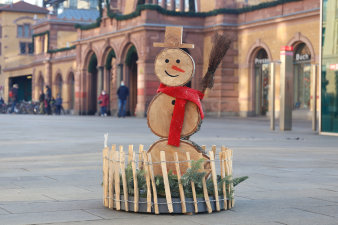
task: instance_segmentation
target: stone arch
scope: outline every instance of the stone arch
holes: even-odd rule
[[[126,109],[127,109],[127,114],[134,116],[135,114],[137,104],[138,92],[138,75],[137,64],[138,56],[139,58],[137,47],[131,42],[127,42],[122,51],[122,55],[121,59],[124,66],[123,71],[123,79],[125,82],[129,89],[129,96]]]
[[[85,57],[86,59],[84,69],[84,73],[87,80],[87,84],[85,88],[86,89],[88,100],[87,98],[88,104],[88,114],[90,115],[95,115],[98,109],[97,101],[99,94],[100,91],[98,85],[99,85],[98,78],[98,71],[97,69],[98,61],[96,53],[93,51],[89,51]]]
[[[37,91],[39,97],[42,91],[43,93],[44,91],[45,82],[44,77],[42,71],[39,71],[36,85],[37,87]]]
[[[54,90],[55,96],[56,98],[59,93],[63,99],[64,96],[63,95],[63,80],[62,75],[60,71],[58,71],[55,77],[54,82]]]
[[[90,58],[93,53],[97,56],[98,56],[97,52],[99,52],[94,46],[93,48],[90,44],[90,46],[88,46],[84,52],[83,57],[81,63],[82,61],[82,70],[87,71],[89,62],[90,60]]]
[[[272,59],[272,55],[270,49],[267,44],[262,41],[260,40],[262,39],[258,39],[250,48],[247,55],[246,59],[246,63],[248,67],[252,61],[254,57],[261,48],[263,48],[267,53],[268,57],[270,60],[270,61],[274,60]]]
[[[70,69],[68,73],[66,82],[67,86],[67,94],[66,98],[67,102],[67,106],[66,106],[68,110],[72,110],[74,109],[75,99],[75,75],[72,69]]]
[[[263,101],[262,99],[257,99],[261,97],[256,94],[258,90],[256,77],[255,70],[255,63],[253,63],[255,58],[260,51],[260,50],[264,50],[266,53],[268,61],[273,61],[272,55],[270,50],[267,44],[266,44],[260,39],[258,39],[251,47],[248,52],[248,54],[246,58],[246,66],[248,69],[248,75],[247,80],[248,78],[249,88],[248,93],[250,97],[248,98],[252,99],[249,102],[249,107],[253,114],[254,115],[258,115],[262,114],[258,112],[258,105],[261,103],[256,103],[262,100]]]
[[[287,42],[287,46],[293,46],[294,48],[295,49],[299,44],[304,43],[309,48],[311,55],[311,62],[313,63],[317,61],[315,53],[314,48],[310,40],[300,32],[298,32]]]

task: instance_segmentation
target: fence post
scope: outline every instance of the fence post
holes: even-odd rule
[[[213,151],[209,151],[210,163],[211,167],[212,177],[214,188],[214,192],[216,204],[216,210],[219,211],[220,211],[219,197],[218,194],[217,177],[216,173],[214,155]]]
[[[195,213],[198,213],[198,207],[196,194],[195,185],[193,181],[191,181],[191,185],[193,198],[195,210]],[[186,156],[188,163],[188,168],[191,168],[191,164],[190,153],[188,152],[186,152]]]
[[[114,182],[114,156],[116,149],[116,145],[113,145],[111,150],[109,154],[109,183],[108,187],[109,191],[109,208],[113,208],[114,188],[113,184]]]
[[[182,209],[182,213],[186,213],[186,207],[184,191],[183,186],[181,182],[181,174],[180,169],[178,155],[176,151],[174,155],[175,157],[175,163],[177,176],[179,188],[180,197],[181,201]]]
[[[171,194],[170,188],[167,171],[166,162],[165,151],[161,151],[160,153],[160,157],[161,163],[162,173],[165,189],[167,204],[169,213],[171,213],[173,212],[173,208]]]
[[[147,192],[147,212],[151,212],[151,189],[150,185],[149,168],[149,164],[147,158],[146,153],[147,152],[143,151],[143,161],[144,159],[143,167],[145,171],[146,178]]]
[[[125,209],[125,211],[129,211],[128,206],[128,190],[126,178],[125,169],[125,155],[123,150],[123,146],[120,146],[120,165],[122,176],[122,181],[124,197]]]
[[[105,207],[108,207],[108,167],[109,169],[108,160],[108,151],[109,151],[108,147],[105,147],[103,150],[103,183],[103,203]]]
[[[150,175],[152,185],[153,193],[154,202],[155,210],[155,214],[159,214],[158,202],[157,197],[157,193],[155,181],[153,168],[152,159],[150,153],[147,154],[148,158],[148,162]]]

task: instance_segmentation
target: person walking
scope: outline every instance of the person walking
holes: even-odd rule
[[[100,106],[100,116],[107,116],[107,109],[109,101],[109,97],[108,96],[104,90],[103,89],[98,99]]]
[[[50,104],[52,96],[51,93],[51,88],[47,85],[46,84],[46,88],[45,103],[45,112],[49,115],[53,114],[52,113],[51,110],[51,106]]]
[[[54,112],[58,115],[62,114],[61,113],[62,107],[62,98],[60,92],[58,95],[57,93],[57,98],[55,100],[55,111],[57,112]]]
[[[39,101],[39,105],[40,103],[39,108],[39,112],[40,114],[44,114],[45,112],[45,95],[42,89],[40,92]]]
[[[18,84],[14,84],[11,90],[10,89],[10,94],[9,94],[12,101],[12,104],[10,113],[13,113],[15,111],[15,107],[17,103],[18,99]]]
[[[118,112],[118,117],[125,117],[126,113],[126,106],[127,98],[129,95],[129,88],[124,85],[124,81],[121,81],[121,84],[117,91],[118,99],[119,97]]]

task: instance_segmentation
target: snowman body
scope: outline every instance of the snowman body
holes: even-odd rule
[[[188,140],[189,137],[198,130],[201,123],[201,112],[200,99],[196,99],[201,95],[196,90],[183,86],[191,80],[194,74],[195,66],[193,59],[188,53],[178,48],[166,48],[157,55],[155,62],[155,72],[161,83],[158,94],[153,99],[149,106],[147,116],[148,126],[154,134],[162,138],[151,146],[148,152],[151,154],[153,162],[160,162],[160,151],[166,151],[166,161],[175,161],[175,153],[177,153],[179,161],[184,161],[180,165],[181,171],[184,175],[188,167],[187,154],[188,151],[191,160],[197,160],[201,158],[209,159],[198,145]],[[160,164],[154,164],[154,172],[156,176],[162,174]],[[175,164],[169,163],[167,166],[167,170],[175,171]]]

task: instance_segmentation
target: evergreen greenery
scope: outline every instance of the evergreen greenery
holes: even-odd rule
[[[65,51],[75,49],[76,47],[76,45],[73,45],[73,46],[56,49],[54,49],[48,50],[48,53],[53,53]]]
[[[93,73],[95,73],[97,69],[96,66],[97,68],[97,58],[95,54],[92,54],[89,62],[88,68],[88,72]]]
[[[138,58],[137,52],[135,47],[134,45],[132,46],[128,49],[128,51],[126,55],[126,59],[125,61],[126,65],[130,67],[133,61],[136,61]]]
[[[112,59],[113,58],[117,57],[116,56],[114,50],[112,49],[108,54],[105,65],[105,67],[108,71],[109,70],[113,67],[111,65]]]
[[[221,14],[239,14],[253,11],[265,8],[273,7],[278,5],[290,2],[302,1],[300,0],[278,0],[270,2],[266,2],[256,5],[250,6],[246,6],[242,8],[232,9],[222,8],[207,12],[195,12],[195,5],[193,10],[192,8],[193,6],[189,4],[189,12],[179,12],[175,11],[167,10],[158,5],[148,4],[141,4],[142,0],[139,0],[138,4],[135,11],[129,14],[122,15],[117,13],[112,12],[108,9],[108,16],[117,20],[126,20],[134,18],[139,16],[143,10],[153,10],[164,15],[174,16],[195,17],[202,17],[215,16]],[[99,27],[101,22],[102,14],[102,0],[99,0],[100,17],[98,18],[96,22],[91,24],[85,25],[76,24],[75,27],[83,30],[87,30]],[[109,4],[106,5],[109,7]]]
[[[203,159],[196,161],[192,161],[192,165],[181,178],[180,182],[176,175],[171,171],[169,171],[168,176],[171,194],[173,198],[180,198],[179,189],[179,182],[183,185],[184,193],[186,198],[192,198],[192,193],[191,182],[195,182],[196,197],[204,197],[203,192],[202,178],[207,174],[204,172],[200,172],[203,164]],[[228,176],[222,179],[218,174],[217,179],[217,186],[219,195],[222,196],[223,194],[223,185],[225,182],[226,186],[227,198],[232,200],[234,191],[229,184],[233,184],[235,186],[249,178],[245,176],[233,179],[232,180],[232,176]],[[136,171],[138,182],[139,193],[140,197],[146,197],[147,193],[147,188],[146,183],[145,174],[144,170],[135,169]],[[129,164],[125,170],[127,183],[128,195],[134,196],[134,182],[131,163]],[[159,197],[165,197],[165,188],[164,184],[163,177],[158,175],[159,176],[155,176],[155,180],[156,190]],[[211,174],[206,181],[207,190],[210,196],[214,196],[214,187]],[[123,182],[120,182],[121,193],[123,193]],[[122,178],[120,176],[120,181]]]

